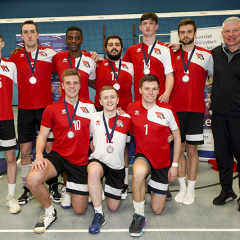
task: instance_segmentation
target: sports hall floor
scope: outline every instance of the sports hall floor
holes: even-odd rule
[[[174,239],[213,240],[217,239],[226,240],[234,240],[240,238],[240,212],[238,212],[238,205],[236,199],[223,206],[213,206],[212,201],[220,192],[220,187],[218,184],[218,172],[211,169],[211,165],[206,162],[200,162],[195,191],[196,198],[193,205],[187,206],[177,203],[173,200],[166,202],[164,212],[160,215],[155,215],[152,211],[150,205],[150,194],[146,194],[145,212],[146,218],[146,224],[141,239],[158,239],[169,240]],[[132,202],[132,193],[129,193],[127,199],[122,201],[120,208],[117,212],[112,212],[107,209],[106,202],[102,202],[106,218],[106,224],[102,228],[101,232],[95,236],[88,233],[88,228],[93,218],[93,209],[90,204],[84,216],[77,216],[72,209],[62,209],[60,204],[52,203],[57,210],[58,216],[58,221],[54,224],[43,234],[34,234],[33,229],[40,217],[44,212],[39,203],[34,199],[27,204],[22,206],[22,211],[18,214],[11,214],[6,206],[7,186],[7,176],[3,175],[0,179],[0,190],[1,194],[0,201],[0,239],[39,239],[43,240],[48,239],[87,239],[131,239],[128,233],[128,229],[131,222],[133,213]],[[21,196],[22,191],[20,162],[18,165],[18,170],[16,192],[17,197]],[[178,181],[174,180],[170,185],[170,190],[174,198],[178,190]],[[238,179],[236,178],[233,183],[233,189],[239,198]],[[129,176],[129,192],[131,192],[132,169],[130,167]]]

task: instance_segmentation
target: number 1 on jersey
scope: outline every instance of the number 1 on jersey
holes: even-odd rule
[[[144,125],[145,128],[146,126],[145,133],[147,136],[148,134],[148,124]]]

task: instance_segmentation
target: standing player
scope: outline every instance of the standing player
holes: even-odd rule
[[[17,70],[15,64],[1,57],[2,48],[4,47],[5,43],[3,42],[3,38],[0,33],[0,149],[4,151],[4,153],[7,163],[8,190],[7,203],[10,213],[17,213],[21,211],[21,208],[17,201],[15,197],[16,180],[17,170],[17,165],[15,152],[16,144],[16,140],[14,124],[14,119],[12,107],[13,83],[17,84]]]
[[[197,145],[204,143],[203,134],[203,122],[205,109],[204,90],[207,74],[213,74],[213,59],[211,51],[205,49],[194,45],[194,38],[196,35],[196,23],[191,19],[183,19],[178,25],[178,35],[183,47],[174,54],[176,67],[174,74],[175,81],[170,100],[170,102],[175,108],[179,120],[182,144],[178,170],[178,178],[180,186],[180,191],[175,197],[175,201],[187,205],[194,203],[195,197],[194,189],[199,162],[199,159],[197,149]],[[184,154],[186,147],[187,153],[187,163],[188,187],[186,188],[185,178],[186,170],[186,162]]]
[[[133,166],[133,178],[132,182],[133,196],[133,205],[135,213],[133,216],[133,220],[129,228],[129,232],[131,236],[142,236],[142,228],[145,224],[144,202],[145,196],[145,179],[151,172],[151,179],[149,180],[148,187],[152,192],[151,203],[152,209],[155,214],[161,214],[164,208],[169,181],[173,181],[177,175],[178,160],[180,153],[181,139],[178,124],[177,116],[171,104],[162,102],[156,100],[159,93],[160,83],[156,76],[150,74],[145,76],[140,80],[139,91],[143,98],[139,101],[129,104],[127,112],[131,117],[133,123],[135,139],[136,139],[136,149],[135,162]],[[174,153],[172,166],[171,167],[170,154],[170,147],[168,139],[171,129],[174,139]]]
[[[106,179],[105,184],[105,195],[108,206],[111,211],[115,211],[119,208],[121,201],[121,194],[124,184],[124,178],[125,174],[124,167],[124,151],[127,138],[127,134],[130,128],[131,120],[128,114],[118,115],[117,110],[117,105],[119,101],[117,90],[113,86],[106,85],[101,90],[99,94],[101,107],[103,107],[103,111],[94,113],[92,117],[90,127],[93,137],[93,144],[95,148],[94,152],[90,155],[90,162],[88,166],[88,183],[89,191],[95,212],[93,221],[89,228],[89,232],[94,234],[100,232],[100,227],[105,224],[105,216],[102,207],[102,188],[101,179],[105,176]]]
[[[85,213],[88,205],[87,168],[88,160],[88,154],[90,134],[89,130],[90,120],[95,109],[92,102],[79,97],[80,83],[80,75],[75,69],[69,69],[64,71],[62,78],[63,81],[62,86],[65,92],[65,97],[53,104],[48,106],[44,112],[40,132],[37,139],[36,154],[36,159],[33,164],[32,169],[28,174],[27,181],[29,188],[35,197],[41,204],[45,210],[45,215],[41,217],[34,230],[37,233],[42,233],[53,223],[57,220],[57,212],[52,206],[48,191],[44,184],[45,181],[59,175],[63,172],[67,172],[67,191],[71,192],[72,198],[72,205],[75,212],[81,215]],[[51,128],[54,136],[54,141],[51,152],[44,158],[42,153]]]
[[[129,47],[124,56],[123,60],[129,62],[133,63],[134,71],[134,95],[135,101],[141,100],[141,96],[139,93],[139,84],[140,80],[143,76],[151,73],[155,75],[159,80],[161,85],[159,102],[168,102],[174,83],[174,79],[173,75],[174,67],[172,56],[172,50],[168,49],[162,42],[156,40],[156,31],[158,28],[158,18],[156,14],[152,12],[148,12],[143,14],[140,20],[141,24],[139,27],[143,34],[143,42],[133,46]]]
[[[100,104],[100,100],[99,95],[100,91],[105,85],[109,85],[114,87],[118,92],[119,100],[118,107],[121,107],[125,112],[127,107],[128,103],[132,102],[132,96],[131,89],[133,81],[133,67],[132,63],[126,62],[121,60],[121,56],[123,47],[123,43],[121,38],[116,35],[111,35],[106,39],[105,46],[105,50],[109,59],[102,61],[97,62],[96,79],[96,87],[95,106],[97,110],[102,110],[102,105]],[[125,173],[124,186],[122,195],[122,199],[127,199],[128,179],[128,167],[129,159],[127,147],[126,146],[124,155],[125,163]]]
[[[80,73],[81,77],[81,91],[79,92],[79,96],[89,100],[89,91],[88,86],[89,86],[95,89],[96,67],[96,63],[91,59],[91,55],[84,50],[83,52],[81,49],[81,45],[83,42],[83,37],[82,30],[76,26],[72,26],[67,29],[65,41],[69,48],[69,50],[64,52],[60,52],[55,55],[53,59],[53,64],[52,71],[57,72],[60,80],[60,85],[62,82],[62,78],[61,78],[63,71],[70,68],[75,69]],[[62,97],[64,97],[64,92],[62,89]]]
[[[17,72],[18,90],[18,139],[20,144],[21,154],[22,175],[22,179],[24,187],[24,192],[18,200],[19,204],[25,204],[33,197],[27,186],[26,179],[28,172],[32,166],[30,153],[32,148],[32,142],[36,137],[36,125],[39,129],[41,121],[42,114],[47,105],[52,104],[51,83],[51,77],[52,59],[56,52],[51,48],[39,46],[37,43],[39,36],[38,30],[36,25],[33,21],[29,20],[23,23],[21,27],[21,36],[24,42],[25,47],[21,49],[16,53],[10,56],[10,60],[16,64],[18,73]],[[47,153],[51,150],[52,142],[48,142],[46,146]]]

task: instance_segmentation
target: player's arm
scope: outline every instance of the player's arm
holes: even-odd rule
[[[169,99],[173,88],[174,82],[174,77],[173,72],[171,72],[166,75],[165,86],[165,91],[159,98],[160,102],[169,102]]]
[[[33,164],[32,169],[33,171],[35,168],[35,171],[40,171],[41,173],[46,172],[47,166],[47,162],[43,157],[43,152],[46,144],[47,138],[50,132],[50,129],[52,128],[48,128],[41,125],[39,134],[37,138],[36,145],[36,158]]]
[[[96,62],[105,60],[97,55],[99,54],[96,52],[89,51],[89,54],[91,54],[91,59]]]
[[[179,128],[175,130],[172,130],[172,134],[174,139],[174,144],[173,148],[174,152],[173,157],[173,166],[174,164],[174,163],[178,163],[179,157],[180,157],[181,141],[180,131]],[[172,181],[176,178],[178,170],[178,167],[171,166],[168,173],[168,181]]]
[[[94,89],[96,89],[96,88],[95,84],[96,80],[90,80],[89,78],[88,82],[88,86]]]

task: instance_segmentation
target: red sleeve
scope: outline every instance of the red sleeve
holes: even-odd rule
[[[55,73],[56,71],[57,73],[56,64],[56,54],[55,54],[52,60],[52,70],[51,71]]]
[[[127,62],[131,62],[132,64],[132,62],[129,52],[130,52],[129,49],[129,47],[124,55],[123,59],[122,60]]]
[[[41,125],[43,125],[43,126],[48,128],[52,128],[53,124],[53,121],[51,111],[49,106],[47,106],[47,107],[44,111],[42,117]]]

